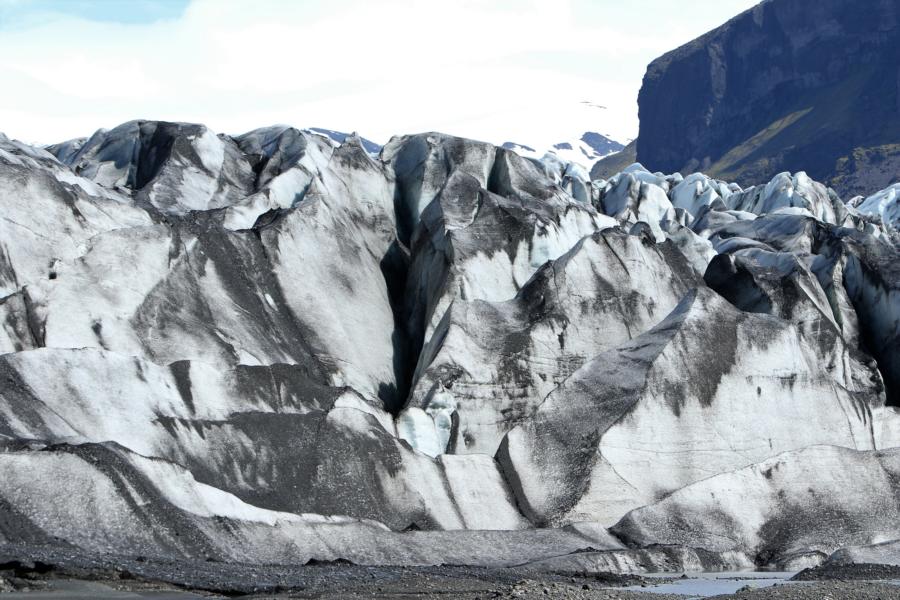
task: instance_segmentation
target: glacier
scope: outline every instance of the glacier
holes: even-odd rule
[[[653,173],[636,163],[608,179],[590,181],[586,171],[557,157],[525,157],[510,149],[438,133],[395,136],[376,154],[356,135],[339,142],[313,131],[277,125],[230,137],[198,124],[137,121],[41,149],[0,136],[0,544],[7,554],[34,547],[62,547],[112,555],[271,564],[343,560],[369,565],[471,565],[624,571],[780,567],[872,557],[887,563],[900,561],[900,278],[897,187],[847,201],[803,173],[784,173],[749,189],[702,175]]]

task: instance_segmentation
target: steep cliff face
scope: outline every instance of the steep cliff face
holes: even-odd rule
[[[851,0],[767,0],[713,31],[661,57],[649,65],[639,97],[640,133],[637,150],[638,160],[654,170],[688,172],[699,169],[744,184],[767,179],[782,171],[806,170],[812,177],[833,184],[842,196],[870,193],[884,186],[885,161],[894,164],[900,152],[894,145],[900,138],[900,3],[892,0],[872,0],[862,5]]]

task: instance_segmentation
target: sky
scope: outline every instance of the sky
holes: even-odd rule
[[[596,130],[624,143],[638,135],[637,96],[646,65],[656,57],[708,31],[757,3],[753,0],[0,0],[0,131],[25,142],[45,144],[81,136],[136,118],[200,122],[220,133],[237,134],[272,123],[353,131],[382,144],[395,134],[437,131],[498,143],[512,141],[540,148]]]

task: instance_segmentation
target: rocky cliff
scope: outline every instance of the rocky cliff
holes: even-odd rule
[[[900,7],[894,0],[871,0],[863,4],[849,0],[767,0],[717,29],[657,59],[648,67],[639,97],[640,126],[637,159],[655,170],[689,172],[699,170],[745,185],[767,180],[780,172],[806,170],[813,178],[826,182],[844,196],[867,195],[892,183],[900,169]]]
[[[852,207],[801,172],[748,189],[701,175],[663,175],[632,165],[607,180],[594,181],[489,144],[434,133],[394,137],[373,157],[354,136],[342,142],[288,127],[270,127],[231,137],[194,124],[135,122],[43,150],[0,137],[0,542],[7,556],[37,545],[115,555],[284,564],[343,559],[365,564],[576,565],[590,549],[592,563],[614,570],[721,569],[818,563],[837,550],[896,540],[900,520],[900,358],[897,195],[892,188]]]

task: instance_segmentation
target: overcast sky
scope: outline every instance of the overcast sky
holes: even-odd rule
[[[203,122],[218,132],[238,134],[260,126],[279,123],[354,131],[383,144],[392,134],[436,130],[498,143],[510,141],[540,146],[576,136],[591,129],[624,141],[637,135],[637,95],[646,65],[650,60],[708,31],[755,4],[755,0],[63,0],[0,0],[0,131],[24,141],[46,143],[84,135],[136,118]]]

